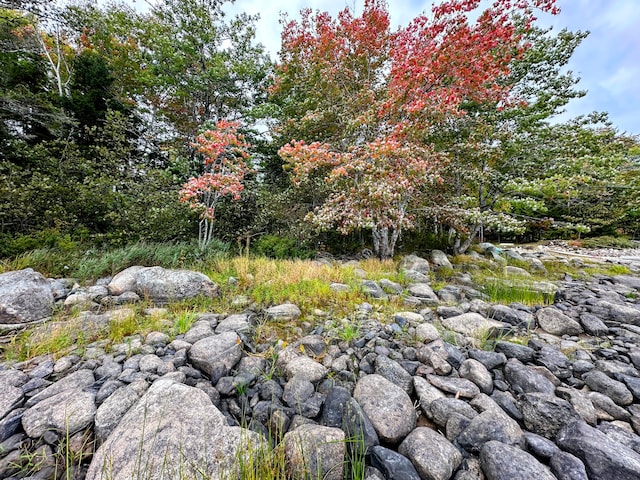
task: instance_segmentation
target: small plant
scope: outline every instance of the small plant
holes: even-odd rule
[[[342,326],[338,328],[338,337],[342,340],[346,342],[351,342],[359,338],[360,334],[360,324],[356,322],[350,321],[346,321],[348,322],[343,322]]]
[[[176,335],[181,335],[186,333],[191,327],[195,321],[197,317],[195,312],[191,311],[183,311],[185,312],[178,313],[173,324],[173,330]]]

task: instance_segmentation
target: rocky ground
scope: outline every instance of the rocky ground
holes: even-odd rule
[[[219,478],[236,470],[243,455],[281,444],[289,478],[430,480],[605,479],[640,479],[640,264],[624,259],[632,274],[597,275],[581,281],[568,276],[556,285],[553,305],[537,306],[491,304],[462,271],[452,283],[433,289],[426,274],[431,268],[455,268],[441,252],[434,251],[428,260],[410,255],[400,264],[410,285],[364,279],[362,287],[372,300],[359,306],[351,318],[361,326],[353,338],[338,339],[322,323],[292,344],[256,345],[253,334],[260,321],[295,322],[302,312],[292,304],[227,316],[204,312],[185,334],[172,338],[161,332],[132,337],[106,351],[104,341],[91,344],[81,355],[45,356],[0,367],[0,478],[76,479]],[[215,294],[217,287],[201,274],[134,267],[99,285],[82,289],[26,271],[0,275],[0,322],[6,325],[38,322],[55,301],[71,304],[81,300],[113,305],[106,313],[82,312],[87,325],[107,323],[123,312],[117,305],[145,297],[160,305],[173,298]],[[548,251],[501,250],[484,244],[484,254],[494,262],[511,259],[534,270],[543,268]],[[407,307],[383,322],[372,314],[377,303],[400,295]],[[565,262],[579,268],[583,260],[572,259]],[[550,288],[532,283],[531,288]],[[349,287],[333,284],[335,290]]]

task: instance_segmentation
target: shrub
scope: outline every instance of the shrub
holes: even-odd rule
[[[305,258],[309,258],[313,257],[314,253],[310,248],[296,239],[291,237],[286,237],[275,235],[264,235],[254,242],[253,247],[255,253],[271,258],[280,259]]]

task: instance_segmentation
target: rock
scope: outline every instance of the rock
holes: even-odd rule
[[[504,305],[497,304],[495,305],[491,305],[487,314],[487,317],[497,321],[510,324],[516,326],[522,323],[520,316],[517,311],[509,307]]]
[[[528,363],[533,361],[534,357],[534,350],[527,346],[501,340],[501,341],[496,342],[495,348],[496,352],[504,354],[507,358],[514,358],[518,360],[523,363]]]
[[[529,432],[525,432],[523,436],[527,449],[537,457],[547,460],[549,460],[561,450],[550,440],[537,434]]]
[[[483,336],[488,334],[491,335],[495,334],[499,331],[508,328],[508,324],[488,319],[477,313],[470,312],[461,315],[444,319],[442,321],[443,326],[448,329],[462,334],[466,336],[475,337]]]
[[[640,455],[631,449],[610,439],[603,433],[581,421],[574,421],[564,426],[556,438],[556,442],[560,448],[576,456],[584,463],[589,478],[600,479],[633,480],[640,478]]]
[[[453,394],[457,398],[461,397],[466,398],[472,398],[479,394],[480,392],[479,388],[472,382],[464,378],[460,378],[446,377],[434,375],[427,375],[426,378],[431,384],[443,391]]]
[[[480,461],[482,469],[488,480],[512,480],[517,479],[556,480],[556,478],[544,465],[539,462],[532,456],[516,447],[508,445],[495,441],[491,441],[484,444],[480,453]]]
[[[39,321],[51,316],[54,304],[53,292],[51,286],[44,276],[30,268],[22,270],[12,271],[0,274],[0,324],[21,324]]]
[[[540,393],[553,394],[555,390],[555,385],[545,377],[530,367],[526,366],[515,360],[510,360],[504,368],[505,379],[509,382],[516,393]]]
[[[640,309],[625,305],[621,305],[603,300],[597,303],[597,306],[608,313],[608,320],[625,324],[640,325]]]
[[[419,342],[429,343],[440,338],[440,334],[437,329],[433,324],[426,322],[420,324],[415,328],[415,332],[416,338]]]
[[[431,302],[435,305],[439,303],[439,299],[431,287],[426,283],[412,283],[407,288],[408,293],[412,296],[418,298],[423,302],[427,301]]]
[[[445,396],[443,392],[435,387],[425,379],[422,377],[414,376],[413,379],[415,391],[419,401],[420,406],[427,418],[432,418],[431,405],[432,402],[439,398],[444,398]]]
[[[286,433],[284,439],[288,478],[295,480],[319,479],[328,480],[342,480],[344,476],[345,440],[344,432],[340,429],[310,424],[306,424]]]
[[[304,377],[300,375],[294,375],[287,383],[284,388],[282,399],[288,405],[293,408],[297,408],[310,398],[314,391],[314,385]]]
[[[193,344],[200,340],[213,335],[214,334],[213,330],[209,321],[199,320],[194,323],[189,330],[185,333],[184,337],[184,341],[190,344]],[[191,345],[189,345],[190,349]]]
[[[100,480],[106,475],[114,480],[138,477],[140,466],[144,465],[144,478],[152,480],[175,478],[218,478],[226,475],[235,478],[233,465],[239,452],[249,452],[260,445],[259,434],[237,427],[228,427],[225,418],[219,410],[213,406],[208,396],[200,390],[168,379],[162,379],[155,382],[132,408],[127,413],[105,442],[94,455],[85,480]]]
[[[91,392],[81,391],[74,389],[67,389],[55,395],[46,398],[24,412],[22,419],[22,425],[27,435],[32,438],[39,438],[50,430],[63,435],[76,433],[93,423],[96,412],[95,394]]]
[[[419,475],[410,460],[406,457],[394,451],[381,446],[376,446],[371,449],[371,460],[372,466],[379,470],[383,473],[385,480],[421,480]]]
[[[162,344],[167,345],[170,341],[170,337],[166,334],[162,332],[153,331],[148,333],[144,340],[145,345],[157,345]]]
[[[633,289],[640,290],[640,277],[629,275],[617,275],[611,278],[615,284],[623,285]]]
[[[449,480],[462,461],[462,456],[455,446],[449,442],[446,438],[429,428],[425,427],[418,427],[409,434],[400,445],[398,452],[402,455],[410,459],[421,478],[425,478],[435,480]]]
[[[583,420],[592,425],[595,425],[597,421],[597,412],[592,402],[584,392],[572,388],[560,387],[556,390],[556,394],[561,398],[570,402],[576,411],[582,418]]]
[[[412,271],[417,272],[422,274],[426,274],[430,272],[430,267],[429,262],[425,259],[413,254],[406,256],[400,261],[399,267],[399,271]]]
[[[350,398],[344,412],[342,424],[342,429],[346,434],[348,439],[356,439],[357,442],[363,442],[360,444],[351,445],[351,449],[356,449],[365,450],[362,453],[368,454],[373,446],[379,445],[379,439],[374,427],[370,420],[355,399]]]
[[[382,288],[377,282],[370,280],[363,280],[361,286],[363,293],[368,296],[375,299],[386,299],[388,296]]]
[[[110,295],[117,296],[124,294],[126,292],[132,292],[136,290],[136,274],[140,271],[149,267],[139,266],[131,266],[115,275],[108,285],[108,290]]]
[[[478,361],[484,365],[488,370],[492,370],[505,364],[507,361],[506,355],[502,353],[487,351],[471,348],[468,351],[469,356],[473,359]]]
[[[164,305],[171,301],[181,301],[199,296],[214,297],[218,295],[218,286],[205,275],[201,273],[187,270],[171,270],[160,267],[151,267],[138,270],[135,274],[136,286],[136,293],[142,298],[147,298],[151,301],[156,304]]]
[[[527,277],[531,277],[531,274],[526,270],[522,268],[508,265],[504,269],[506,276]]]
[[[490,372],[487,369],[481,362],[473,359],[466,359],[461,365],[458,371],[459,375],[463,378],[472,381],[484,393],[490,395],[493,390],[493,379]]]
[[[301,311],[297,306],[293,304],[289,303],[270,307],[265,312],[268,318],[273,320],[284,321],[288,321],[297,319],[301,315]]]
[[[399,443],[416,425],[416,416],[412,401],[406,392],[380,375],[372,374],[361,378],[354,389],[353,396],[370,420],[381,440],[391,443]]]
[[[599,337],[608,334],[609,330],[605,323],[601,319],[594,315],[585,312],[580,315],[580,322],[584,328],[585,332],[591,335]]]
[[[413,377],[397,362],[384,355],[377,355],[375,362],[375,372],[401,388],[410,396],[413,391]]]
[[[455,398],[444,397],[433,400],[430,405],[430,409],[433,421],[439,426],[442,427],[446,426],[448,419],[454,414],[458,414],[470,420],[477,416],[478,412],[475,410],[466,402]]]
[[[341,386],[336,386],[329,391],[325,400],[324,407],[322,413],[322,424],[329,427],[337,428],[342,426],[343,418],[346,409],[350,399],[351,399],[351,395],[347,389]]]
[[[95,418],[95,435],[99,445],[103,443],[115,428],[126,413],[139,399],[140,395],[134,386],[129,385],[118,389],[103,402],[97,410]]]
[[[240,339],[235,332],[226,332],[221,334],[210,336],[202,339],[193,344],[188,353],[188,356],[192,364],[208,375],[217,383],[217,380],[228,373],[231,368],[233,368],[242,356]]]
[[[48,387],[32,397],[27,401],[26,406],[29,407],[36,404],[36,403],[67,390],[84,390],[92,387],[95,381],[94,376],[92,371],[87,369],[82,369],[71,373],[63,378],[52,384]]]
[[[251,326],[249,322],[249,316],[246,314],[234,314],[228,316],[219,323],[216,328],[215,331],[216,334],[227,332],[248,333],[251,329]]]
[[[0,420],[2,419],[15,408],[19,407],[24,397],[23,390],[20,388],[12,385],[7,382],[0,381]]]
[[[436,249],[431,251],[430,259],[433,264],[435,268],[446,268],[453,269],[453,266],[447,256],[443,251]]]
[[[327,374],[327,369],[321,364],[305,356],[300,356],[294,358],[286,364],[285,371],[286,378],[290,379],[294,376],[298,375],[309,380],[311,382],[317,382],[323,379]]]
[[[581,420],[580,415],[575,411],[570,403],[553,395],[538,393],[528,393],[521,396],[519,400],[519,406],[524,418],[524,423],[527,429],[552,440],[558,432],[567,424],[575,420]]]
[[[552,471],[558,480],[588,480],[588,478],[584,464],[576,457],[566,452],[559,451],[551,458],[550,465]]]
[[[400,294],[404,291],[404,287],[398,283],[385,278],[378,280],[378,283],[385,293],[392,294]]]
[[[459,444],[468,451],[475,453],[479,452],[483,445],[489,441],[498,441],[504,444],[519,446],[522,442],[523,436],[523,432],[517,422],[505,414],[488,410],[483,412],[471,419],[468,425],[457,437]]]
[[[583,332],[582,326],[577,322],[564,314],[555,308],[551,307],[539,309],[536,315],[540,327],[549,333],[560,336],[565,335],[577,335]]]
[[[625,384],[611,378],[604,373],[598,370],[592,370],[583,375],[583,379],[590,389],[603,394],[610,398],[617,404],[623,406],[630,405],[633,401],[633,395],[625,385]]]

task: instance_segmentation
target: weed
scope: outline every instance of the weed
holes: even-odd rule
[[[191,327],[195,321],[197,317],[195,312],[187,310],[183,312],[178,313],[174,321],[173,326],[173,330],[176,335],[181,335],[186,333]]]
[[[341,327],[338,328],[338,337],[342,340],[350,343],[352,341],[356,340],[360,335],[360,324],[356,322],[350,321],[344,321]]]

